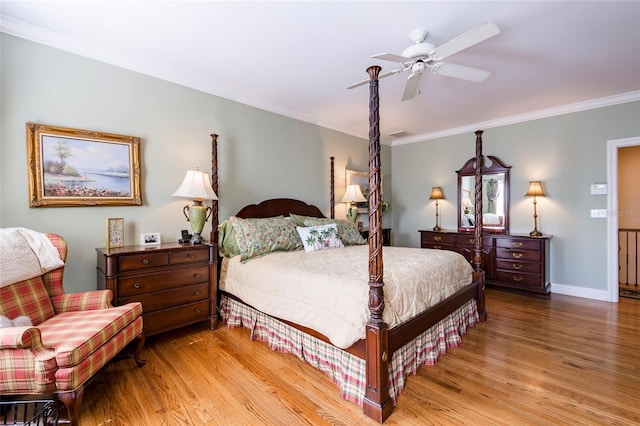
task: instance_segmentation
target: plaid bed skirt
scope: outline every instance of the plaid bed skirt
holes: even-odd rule
[[[362,406],[365,394],[366,379],[365,374],[365,361],[341,349],[309,335],[231,298],[222,295],[220,302],[220,314],[228,328],[245,327],[251,331],[251,339],[266,342],[269,348],[275,351],[290,353],[329,376],[334,384],[339,387],[342,398]],[[435,325],[395,352],[392,356],[389,366],[390,395],[395,406],[398,397],[404,388],[408,376],[416,373],[423,364],[434,365],[441,354],[446,354],[447,348],[459,346],[467,328],[479,322],[476,301],[472,299]]]

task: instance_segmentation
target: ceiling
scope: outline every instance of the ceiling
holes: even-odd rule
[[[419,27],[430,32],[427,40],[437,46],[485,22],[494,22],[502,33],[448,58],[447,62],[492,71],[491,75],[481,84],[425,72],[415,99],[400,102],[408,71],[380,80],[381,131],[383,143],[398,144],[570,111],[640,99],[640,1],[469,1],[224,1],[0,1],[1,31],[256,107],[368,139],[368,85],[349,90],[345,86],[368,78],[366,67],[380,65],[383,73],[398,68],[399,64],[369,58],[376,53],[400,53],[412,43],[408,34]]]

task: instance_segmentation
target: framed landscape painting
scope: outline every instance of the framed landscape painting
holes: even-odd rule
[[[29,181],[29,207],[70,206],[126,205],[141,205],[140,178],[140,138],[136,137],[84,130],[27,123],[27,154]]]

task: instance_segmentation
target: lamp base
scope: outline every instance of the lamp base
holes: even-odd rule
[[[204,244],[205,242],[200,233],[196,233],[194,232],[190,242],[193,246],[194,245]]]
[[[531,236],[538,237],[544,235],[541,232],[536,229],[533,230],[533,231],[528,234]]]
[[[436,225],[433,229],[435,231],[440,231],[442,230],[441,227],[440,227]]]
[[[358,211],[356,207],[349,207],[349,209],[347,213],[347,218],[355,224],[357,220],[358,216]]]

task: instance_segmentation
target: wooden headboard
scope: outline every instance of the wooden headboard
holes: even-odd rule
[[[258,204],[253,204],[243,207],[235,216],[242,218],[262,218],[278,216],[280,215],[287,216],[292,213],[298,215],[318,217],[323,218],[325,217],[318,207],[311,205],[299,200],[286,198],[278,198],[263,201]]]

